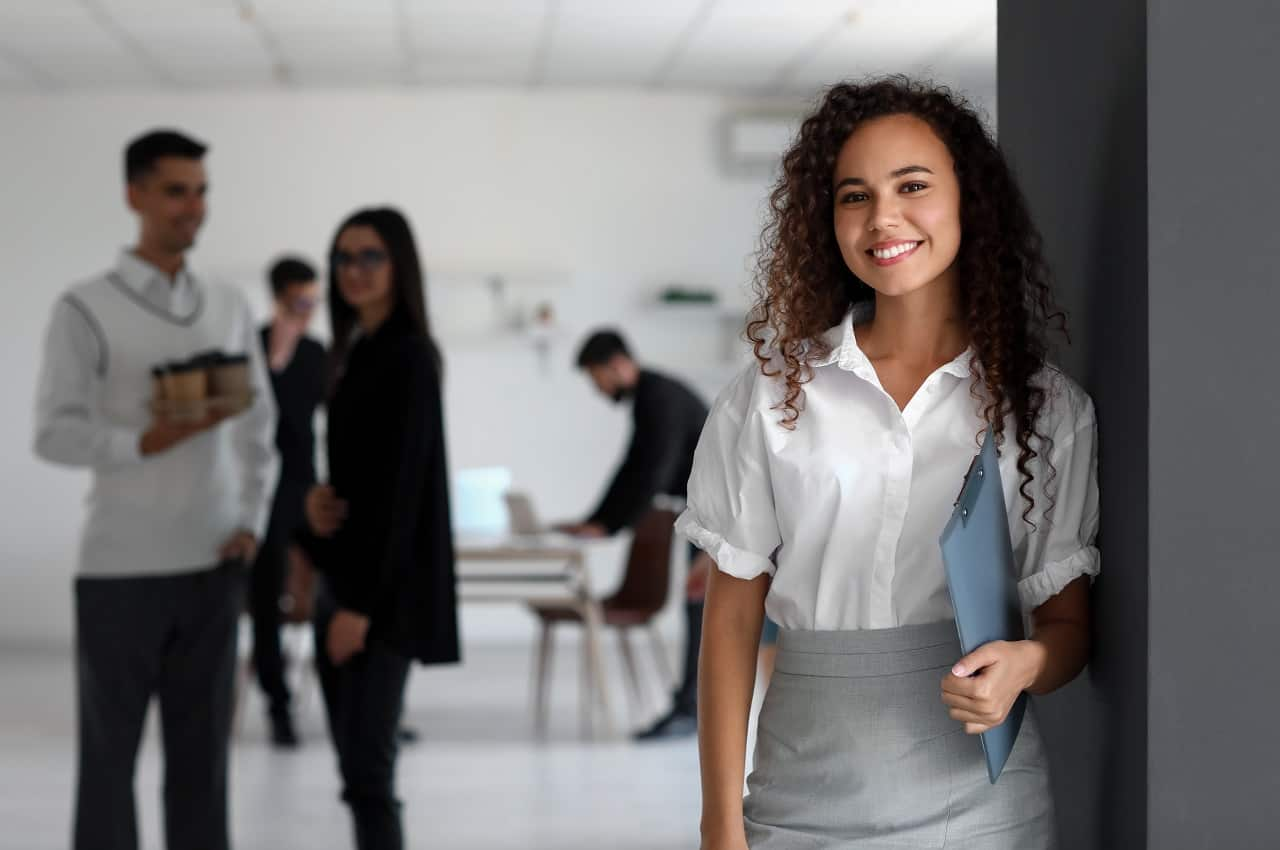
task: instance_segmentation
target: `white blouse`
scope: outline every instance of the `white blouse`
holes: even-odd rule
[[[882,387],[872,364],[857,344],[852,325],[870,316],[868,303],[826,334],[832,353],[814,364],[813,379],[804,386],[804,406],[794,431],[780,426],[784,411],[772,408],[784,397],[784,380],[764,376],[754,363],[717,397],[698,445],[688,489],[688,506],[677,522],[677,530],[710,555],[723,572],[747,580],[768,572],[773,576],[765,605],[767,614],[783,628],[809,630],[878,629],[943,621],[953,617],[938,541],[985,427],[971,390],[971,350],[933,372],[902,411]],[[1042,457],[1032,461],[1034,509],[1025,523],[1014,422],[1009,419],[1000,464],[1024,611],[1032,611],[1081,575],[1097,575],[1100,555],[1094,544],[1098,525],[1096,423],[1092,401],[1080,387],[1055,369],[1045,369],[1036,381],[1048,391],[1037,430],[1051,436],[1052,483]]]

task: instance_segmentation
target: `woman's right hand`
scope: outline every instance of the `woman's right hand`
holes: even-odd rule
[[[306,496],[305,511],[309,527],[316,536],[327,539],[340,529],[347,515],[347,503],[339,498],[331,485],[314,485]]]

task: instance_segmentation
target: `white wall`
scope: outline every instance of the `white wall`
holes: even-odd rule
[[[728,304],[741,307],[768,177],[726,179],[716,161],[716,123],[730,104],[713,97],[602,93],[355,93],[0,96],[0,238],[4,261],[0,380],[8,399],[0,427],[0,643],[66,641],[70,634],[70,580],[88,475],[44,465],[31,455],[31,408],[43,328],[52,302],[68,283],[104,268],[135,231],[122,200],[120,153],[127,138],[154,125],[178,126],[210,142],[211,215],[192,262],[197,268],[245,285],[265,312],[261,269],[278,252],[293,249],[320,261],[339,219],[359,205],[388,202],[404,208],[414,223],[429,274],[431,307],[445,348],[448,433],[453,467],[506,464],[551,517],[574,516],[590,508],[626,440],[627,415],[598,399],[570,366],[581,333],[600,322],[617,322],[627,330],[641,359],[687,377],[710,397],[734,370],[717,316],[699,311],[660,312],[647,306],[660,286],[675,282],[721,289]],[[515,299],[534,281],[531,297],[552,297],[563,325],[543,368],[528,341],[473,330],[490,305],[474,281],[490,271],[508,274]],[[468,635],[500,632],[516,615],[466,612]]]

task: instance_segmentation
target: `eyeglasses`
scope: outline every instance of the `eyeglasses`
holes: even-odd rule
[[[335,251],[331,258],[331,265],[338,270],[354,265],[364,272],[370,272],[379,268],[389,260],[388,255],[385,251],[377,249],[364,249],[354,254],[344,251]]]

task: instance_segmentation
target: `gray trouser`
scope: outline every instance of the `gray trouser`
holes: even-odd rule
[[[237,620],[243,604],[244,568],[228,566],[198,572],[148,577],[82,577],[75,581],[80,752],[74,835],[75,850],[135,850],[138,846],[134,792],[135,763],[147,709],[153,695],[159,698],[165,760],[163,800],[167,850],[228,850],[226,777],[236,653]]]

